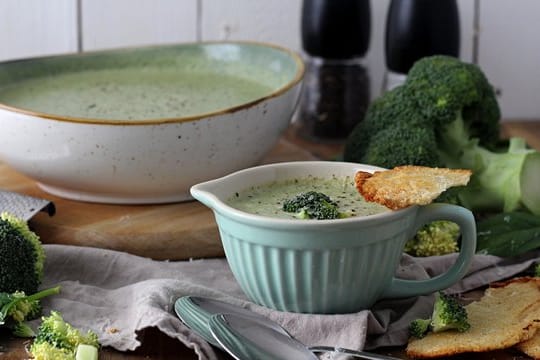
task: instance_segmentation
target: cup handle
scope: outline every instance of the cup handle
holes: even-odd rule
[[[423,280],[409,280],[393,278],[390,284],[382,294],[380,298],[397,298],[422,295],[427,294],[447,288],[451,286],[465,276],[476,250],[476,225],[474,217],[471,211],[463,207],[449,204],[436,203],[424,206],[419,208],[413,229],[414,229],[413,235],[425,224],[435,220],[447,220],[452,221],[458,224],[460,228],[462,236],[459,256],[457,258],[454,264],[444,273],[429,279]]]

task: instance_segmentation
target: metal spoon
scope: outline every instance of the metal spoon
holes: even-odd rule
[[[349,355],[358,358],[377,360],[387,360],[396,358],[354,350],[322,346],[309,347],[297,340],[273,329],[265,326],[261,326],[260,323],[247,316],[236,314],[216,314],[211,317],[208,324],[211,332],[214,337],[228,353],[238,360],[261,359],[304,359],[308,360],[319,359],[313,354],[316,352],[332,352]]]
[[[211,317],[208,323],[211,333],[221,346],[234,358],[238,360],[249,360],[253,359],[264,360],[290,359],[301,360],[318,360],[318,357],[302,343],[287,335],[268,326],[262,326],[258,321],[254,321],[251,317],[237,314],[216,314]]]
[[[227,350],[218,340],[212,332],[209,325],[211,318],[216,315],[239,316],[245,319],[246,317],[251,324],[256,323],[258,327],[264,327],[272,330],[274,332],[267,331],[267,333],[277,337],[276,343],[287,342],[284,337],[291,339],[291,335],[277,323],[263,316],[243,308],[221,301],[205,297],[191,296],[186,296],[177,300],[175,304],[175,310],[177,315],[182,321],[187,326],[198,333],[206,340],[210,343],[225,350]],[[347,354],[360,358],[378,360],[394,360],[397,358],[366,352],[347,349],[338,347],[322,346],[307,346],[300,343],[303,348],[307,348],[311,353],[328,352],[333,352]],[[229,326],[222,324],[224,320],[214,320],[214,326],[220,326],[222,330],[220,332],[221,336],[230,336],[225,334],[223,328]],[[223,342],[232,340],[222,339]],[[240,323],[237,320],[235,324]],[[298,340],[292,340],[298,343]]]
[[[184,324],[199,334],[208,342],[220,348],[220,345],[212,335],[208,327],[208,321],[212,315],[223,313],[232,313],[251,317],[253,321],[257,321],[261,326],[268,326],[272,328],[276,331],[290,337],[290,334],[278,324],[263,316],[238,306],[233,305],[225,302],[205,297],[191,296],[185,296],[176,300],[175,307],[175,311],[177,315]]]

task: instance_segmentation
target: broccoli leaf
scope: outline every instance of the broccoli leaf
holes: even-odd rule
[[[478,222],[477,227],[477,252],[506,257],[516,256],[540,247],[540,217],[526,212],[508,212],[494,215]]]

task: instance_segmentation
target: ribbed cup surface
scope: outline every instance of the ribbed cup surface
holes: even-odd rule
[[[363,246],[335,249],[299,249],[281,248],[262,245],[239,238],[222,229],[221,236],[229,264],[237,280],[246,294],[255,302],[277,310],[310,313],[342,313],[355,312],[370,307],[378,298],[385,284],[390,280],[396,269],[397,257],[401,256],[401,239],[389,239]]]

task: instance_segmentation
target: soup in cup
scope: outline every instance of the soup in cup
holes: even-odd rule
[[[377,300],[423,295],[449,287],[464,276],[473,257],[476,245],[476,230],[474,218],[470,211],[460,206],[437,203],[424,206],[412,206],[394,211],[375,204],[365,202],[354,186],[354,176],[357,171],[379,172],[382,168],[354,163],[322,161],[302,161],[272,164],[245,169],[220,178],[195,185],[191,189],[192,196],[213,210],[228,263],[237,281],[247,296],[256,303],[276,310],[306,313],[348,313],[370,308]],[[462,235],[460,253],[452,267],[445,273],[427,280],[408,280],[396,278],[396,274],[405,244],[422,225],[435,220],[448,220],[459,224]],[[304,191],[329,192],[332,200],[337,202],[344,215],[333,220],[300,219],[293,213],[279,212],[284,200]]]

